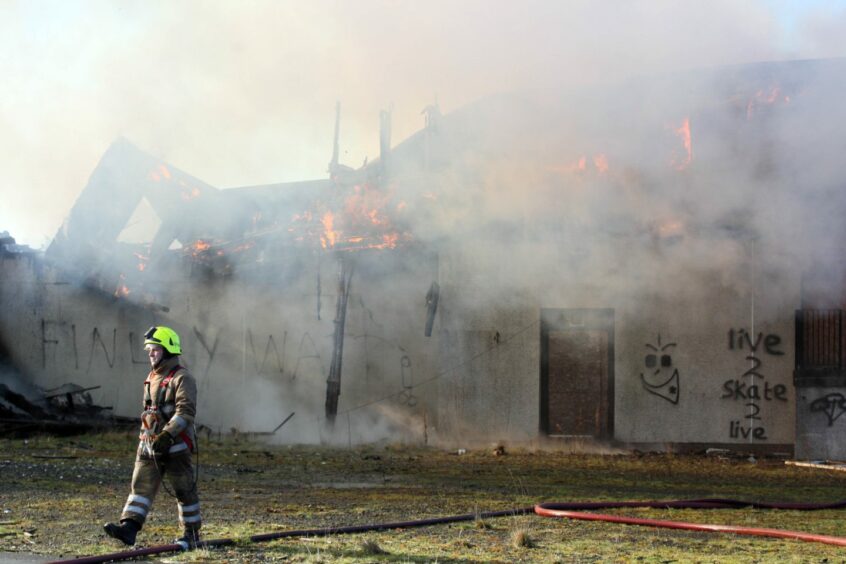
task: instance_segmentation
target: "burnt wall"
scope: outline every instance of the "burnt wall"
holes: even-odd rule
[[[159,296],[113,296],[64,271],[38,261],[4,259],[0,264],[3,311],[0,315],[0,335],[14,338],[9,352],[12,360],[33,383],[47,389],[69,382],[102,388],[91,392],[95,404],[113,406],[118,415],[137,416],[142,384],[149,368],[143,349],[143,334],[150,325],[170,325],[182,336],[183,362],[197,378],[199,389],[198,422],[217,430],[270,431],[291,412],[297,413],[279,435],[279,440],[294,442],[341,441],[357,442],[390,439],[423,440],[427,389],[417,385],[432,373],[434,343],[423,335],[426,319],[426,293],[433,279],[431,257],[413,252],[397,255],[382,253],[356,255],[347,313],[339,414],[334,430],[327,428],[324,413],[326,381],[331,360],[337,289],[336,257],[312,252],[292,253],[283,263],[237,269],[222,277],[190,265],[155,274]]]

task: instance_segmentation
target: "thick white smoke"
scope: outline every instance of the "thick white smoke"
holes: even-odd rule
[[[408,3],[385,0],[349,3],[325,2],[178,3],[41,1],[0,5],[0,67],[5,85],[0,97],[0,149],[4,172],[0,225],[23,243],[41,247],[55,232],[100,156],[119,134],[216,186],[244,185],[322,177],[330,155],[334,101],[343,101],[342,161],[354,166],[378,154],[378,111],[393,106],[394,140],[401,140],[422,125],[420,110],[437,99],[446,111],[491,93],[527,89],[557,91],[575,85],[614,83],[629,77],[677,70],[784,58],[837,56],[845,53],[841,32],[844,10],[814,3],[801,12],[784,2],[510,2],[493,6],[484,1]]]

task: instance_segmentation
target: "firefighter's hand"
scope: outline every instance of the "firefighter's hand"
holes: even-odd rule
[[[159,457],[163,457],[167,456],[169,449],[174,443],[174,439],[170,433],[165,430],[158,435],[151,445],[154,456]]]

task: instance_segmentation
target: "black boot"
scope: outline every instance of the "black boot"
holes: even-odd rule
[[[198,529],[194,529],[184,528],[182,537],[175,540],[175,543],[181,545],[183,550],[194,550],[200,543],[200,533]]]
[[[120,522],[120,524],[110,523],[106,523],[104,526],[104,530],[107,535],[121,541],[126,545],[131,546],[135,544],[136,536],[141,527],[138,523],[130,519],[125,519]]]

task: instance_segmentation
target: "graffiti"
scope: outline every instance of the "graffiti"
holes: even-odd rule
[[[143,350],[142,345],[143,341],[137,345],[135,343],[135,335],[133,332],[129,332],[130,356],[130,360],[132,364],[149,364],[149,359],[145,357],[138,359],[135,358],[136,354],[136,350]]]
[[[647,369],[651,373],[648,378],[643,371],[640,376],[644,388],[648,392],[664,399],[675,405],[679,403],[680,389],[680,381],[678,369],[672,366],[672,358],[668,350],[677,346],[674,342],[662,345],[660,333],[657,338],[657,345],[648,343],[644,346],[653,352],[646,355],[644,362]]]
[[[112,354],[110,358],[106,344],[101,336],[98,328],[94,327],[92,331],[91,346],[89,355],[88,370],[90,370],[93,362],[96,343],[99,341],[106,359],[107,365],[113,369],[116,356],[117,333],[117,329],[113,329],[112,348]]]
[[[745,414],[743,418],[730,420],[729,437],[733,439],[751,439],[764,441],[768,440],[766,428],[762,425],[761,408],[762,402],[787,402],[787,386],[780,384],[772,385],[763,372],[764,361],[760,355],[781,356],[785,353],[780,349],[782,342],[780,335],[759,333],[754,335],[742,328],[728,330],[728,350],[733,351],[749,352],[744,357],[751,364],[739,377],[730,379],[724,381],[720,398],[725,400],[742,401]]]
[[[204,370],[203,378],[207,377],[215,356],[219,340],[220,334],[215,337],[214,342],[210,348],[202,333],[195,327],[193,327],[193,331],[200,344],[209,356],[205,371]]]
[[[265,366],[267,365],[267,360],[272,349],[276,363],[277,370],[280,375],[284,375],[284,350],[287,339],[287,330],[283,335],[283,355],[280,359],[280,355],[272,333],[268,336],[261,364],[258,363],[255,347],[253,341],[253,332],[248,328],[246,332],[247,341],[251,350],[256,369],[256,374],[260,375],[264,373]]]
[[[787,387],[781,383],[774,386],[765,381],[763,387],[753,384],[749,385],[746,383],[736,379],[725,380],[723,386],[724,392],[720,399],[742,399],[771,401],[774,399],[787,402]]]
[[[48,326],[57,324],[56,322],[44,320],[42,317],[41,322],[41,339],[42,361],[42,367],[46,369],[47,363],[47,345],[59,345],[59,339],[47,339]]]
[[[326,372],[320,355],[314,342],[309,333],[304,333],[300,341],[295,367],[291,377],[291,381],[295,380],[299,372],[301,364],[303,360],[314,359],[320,364],[320,373],[322,374]],[[303,354],[307,340],[310,345],[312,353],[310,354]]]
[[[208,385],[217,371],[231,372],[234,360],[240,360],[239,366],[250,374],[278,377],[292,382],[298,378],[327,373],[321,354],[325,348],[306,331],[298,340],[288,339],[289,331],[262,334],[249,326],[238,332],[239,339],[232,339],[225,328],[203,328],[192,326],[182,343],[196,376]],[[40,320],[40,349],[41,366],[46,370],[70,370],[95,371],[148,365],[149,361],[143,350],[143,335],[137,331],[128,331],[121,327],[86,326],[82,329],[72,322],[45,318]],[[388,379],[399,385],[402,404],[411,407],[417,406],[419,399],[413,392],[416,386],[414,379],[412,355],[395,340],[372,334],[350,335],[351,339],[363,339],[365,365],[362,369],[364,373],[373,372],[378,375],[380,389]],[[373,343],[379,343],[379,351],[373,351]],[[38,330],[36,326],[36,348],[39,344]],[[391,374],[390,379],[384,372],[389,366]]]
[[[76,337],[76,324],[71,324],[72,337],[73,349],[74,357],[75,369],[79,369],[79,357],[77,344]]]
[[[76,371],[80,368],[79,349],[77,342],[77,329],[75,324],[62,321],[52,320],[41,318],[41,346],[42,368],[46,369],[48,364],[48,357],[55,363],[57,352],[66,359],[69,353],[73,358],[73,367]],[[87,370],[90,370],[93,364],[98,342],[103,352],[108,367],[113,368],[116,361],[117,341],[117,329],[113,329],[111,351],[102,336],[100,329],[96,326],[92,329]],[[64,334],[66,338],[61,340],[57,334],[56,328],[59,334]],[[71,338],[67,338],[68,332]]]
[[[741,328],[736,331],[733,328],[728,331],[729,350],[742,350],[747,346],[754,354],[759,349],[763,338],[764,349],[767,354],[778,356],[783,355],[784,352],[776,349],[781,343],[781,337],[774,334],[769,334],[765,336],[760,331],[753,342],[749,334],[746,330]]]
[[[828,427],[833,426],[834,422],[846,411],[846,397],[841,393],[830,393],[825,396],[815,399],[810,405],[811,412],[819,412],[825,414],[828,419]]]
[[[740,420],[732,420],[730,423],[729,438],[748,438],[750,437],[757,440],[767,440],[766,432],[765,428],[761,426],[753,427],[752,426],[748,427],[742,425]]]

